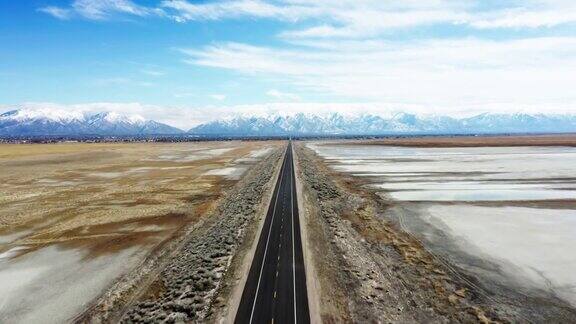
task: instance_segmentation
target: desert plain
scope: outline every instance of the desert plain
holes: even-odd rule
[[[118,279],[143,263],[145,259],[206,216],[225,191],[235,185],[248,169],[270,154],[280,144],[275,142],[233,142],[172,143],[96,143],[8,144],[0,145],[0,250],[0,322],[29,322],[57,323],[70,321],[81,313]]]
[[[576,135],[549,136],[421,137],[356,140],[297,141],[294,146],[296,181],[311,318],[315,323],[359,322],[426,323],[571,322],[576,321],[576,256],[572,252],[576,235]],[[107,322],[137,323],[154,322],[232,322],[278,175],[286,141],[216,141],[191,143],[65,143],[34,145],[0,144],[0,322],[18,323]]]

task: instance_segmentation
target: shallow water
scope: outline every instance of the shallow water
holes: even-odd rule
[[[473,201],[563,199],[576,199],[576,148],[552,147],[509,147],[487,148],[411,148],[368,145],[320,145],[312,144],[308,145],[326,159],[335,170],[368,177],[376,188],[389,192],[392,197],[399,200],[424,201]]]
[[[367,145],[344,145],[308,144],[335,170],[360,177],[368,182],[368,186],[379,191],[382,196],[398,201],[398,207],[416,204],[421,207],[415,216],[399,214],[406,229],[422,238],[429,248],[442,252],[451,250],[447,247],[435,245],[431,234],[411,226],[409,217],[421,218],[432,228],[439,229],[448,235],[461,250],[500,265],[501,271],[514,281],[530,289],[534,287],[550,292],[576,306],[576,254],[572,251],[576,245],[576,210],[568,209],[557,201],[558,209],[553,208],[555,203],[547,204],[545,208],[528,208],[529,201],[561,200],[576,200],[576,148],[561,147],[435,148],[413,148]],[[474,269],[474,264],[462,254],[453,253],[449,256],[458,264]],[[483,207],[472,205],[482,201],[498,202],[499,207]],[[487,273],[477,272],[481,277]]]
[[[573,250],[576,245],[576,211],[571,210],[540,209],[516,207],[442,206],[432,205],[427,209],[426,216],[432,223],[439,222],[449,228],[452,233],[478,248],[480,252],[490,257],[510,262],[518,267],[522,273],[513,273],[517,277],[523,276],[528,280],[532,281],[540,286],[554,291],[576,306],[576,254]]]

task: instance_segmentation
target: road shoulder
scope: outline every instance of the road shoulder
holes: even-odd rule
[[[308,296],[309,310],[311,323],[321,323],[320,311],[319,288],[319,281],[317,280],[316,269],[312,259],[313,255],[309,243],[309,233],[308,228],[311,215],[304,206],[304,200],[302,183],[299,174],[299,158],[294,149],[294,145],[293,144],[292,149],[293,156],[297,199],[299,214],[301,236],[306,276],[307,296]]]

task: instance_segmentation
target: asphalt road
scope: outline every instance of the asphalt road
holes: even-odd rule
[[[236,316],[235,323],[310,323],[305,272],[301,238],[291,143],[289,142],[281,170],[261,233]]]

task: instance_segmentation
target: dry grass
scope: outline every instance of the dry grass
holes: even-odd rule
[[[122,149],[133,144],[111,143],[57,143],[53,144],[0,144],[0,159],[24,157],[27,156],[34,156],[50,154],[63,154],[72,153],[89,152],[106,151]]]
[[[0,145],[0,237],[8,235],[13,238],[10,242],[0,243],[0,252],[16,245],[28,247],[21,253],[26,253],[46,245],[58,243],[65,248],[87,247],[89,256],[96,256],[136,245],[153,245],[169,237],[185,224],[197,221],[221,194],[222,190],[235,182],[219,176],[205,175],[210,170],[238,165],[236,160],[248,156],[252,151],[278,144],[270,142],[211,142],[207,143],[184,143],[88,144],[72,143],[37,145]]]

